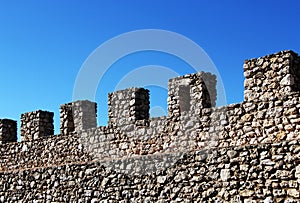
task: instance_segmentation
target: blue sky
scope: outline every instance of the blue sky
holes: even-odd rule
[[[227,103],[235,103],[243,101],[243,60],[260,56],[288,49],[300,52],[300,23],[299,1],[249,0],[240,1],[236,0],[218,1],[191,0],[187,1],[175,0],[123,0],[96,0],[81,1],[75,0],[45,0],[41,1],[33,0],[22,1],[10,0],[0,0],[0,91],[1,95],[0,104],[0,118],[8,118],[16,120],[20,123],[20,113],[41,109],[55,112],[55,132],[59,133],[59,105],[72,101],[73,90],[77,75],[83,63],[96,48],[108,40],[123,33],[141,29],[160,29],[167,30],[181,34],[192,40],[205,50],[216,66],[222,79],[226,93]],[[95,101],[98,102],[98,125],[104,125],[107,120],[107,92],[113,91],[119,79],[127,73],[139,67],[154,64],[168,67],[182,74],[189,73],[190,67],[183,61],[171,55],[149,51],[132,54],[118,61],[111,67],[103,80],[99,85]],[[151,105],[159,105],[166,109],[167,91],[161,88],[152,87]]]

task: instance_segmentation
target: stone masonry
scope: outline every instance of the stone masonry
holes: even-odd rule
[[[143,124],[143,121],[147,121],[149,118],[149,110],[150,106],[149,99],[149,90],[142,88],[130,88],[128,89],[115,92],[108,95],[108,100],[109,110],[108,108],[109,125],[116,126],[124,126],[130,124],[139,124],[137,123]]]
[[[11,142],[16,142],[17,140],[17,122],[9,119],[0,119],[0,144],[3,144]]]
[[[54,114],[55,113],[46,111],[45,111],[40,110],[36,111],[25,113],[21,115],[21,139],[24,140],[29,140],[36,139],[48,136],[54,134],[54,130],[53,119]]]
[[[244,102],[216,108],[216,77],[209,73],[200,72],[170,79],[168,94],[168,115],[156,118],[149,118],[149,91],[143,88],[131,88],[108,94],[109,121],[107,126],[96,126],[96,103],[89,101],[77,101],[61,105],[60,110],[60,135],[53,135],[53,113],[39,110],[21,115],[21,130],[22,142],[16,142],[16,122],[6,119],[0,119],[0,202],[155,202],[260,202],[267,203],[276,202],[291,203],[300,201],[300,57],[292,51],[283,51],[270,55],[245,61],[244,67],[245,83]]]
[[[62,135],[66,135],[70,134],[75,131],[85,130],[90,128],[94,128],[97,126],[96,121],[97,108],[97,104],[93,102],[87,101],[89,100],[85,100],[83,101],[77,101],[61,105],[60,108],[60,132]]]

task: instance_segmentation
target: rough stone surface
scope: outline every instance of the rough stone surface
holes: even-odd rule
[[[97,123],[96,119],[97,115],[97,103],[86,100],[82,100],[84,101],[77,101],[61,105],[60,108],[60,132],[62,135],[66,135],[71,134],[74,132],[78,132],[79,131],[97,127]]]
[[[108,99],[109,110],[108,108],[109,125],[115,127],[121,127],[127,125],[133,124],[142,125],[147,125],[149,117],[149,110],[150,106],[149,97],[149,90],[142,88],[129,88],[129,89],[117,91],[109,94]]]
[[[20,143],[8,143],[0,145],[0,202],[213,202],[300,202],[300,94],[300,71],[298,55],[291,51],[285,51],[274,54],[245,61],[245,101],[222,107],[215,107],[216,95],[216,77],[209,73],[199,73],[182,76],[169,81],[168,104],[168,116],[149,118],[149,91],[142,88],[130,88],[109,94],[109,122],[107,126],[96,127],[96,104],[89,101],[78,101],[62,105],[60,109],[61,135],[54,135],[47,133],[44,127],[52,124],[51,116],[41,116],[40,111],[23,114],[21,121],[21,135],[26,138]],[[0,138],[4,140],[1,128],[12,134],[16,131],[15,126],[2,125],[0,120]]]
[[[40,110],[36,111],[25,113],[21,115],[21,139],[24,140],[28,140],[37,139],[48,136],[54,134],[54,130],[53,119],[54,114],[55,113],[46,111],[45,111]]]
[[[246,101],[261,100],[270,99],[274,100],[290,92],[299,91],[300,89],[300,60],[299,56],[295,53],[291,51],[284,51],[256,59],[246,60],[244,65],[245,87],[245,92],[244,97]]]
[[[10,202],[38,200],[42,202],[88,202],[92,201],[99,202],[177,202],[183,201],[188,202],[299,202],[299,180],[295,176],[295,168],[299,166],[300,152],[295,153],[295,148],[300,146],[299,141],[284,142],[272,144],[249,145],[238,147],[216,148],[191,152],[180,158],[176,164],[154,173],[141,176],[129,176],[124,173],[111,170],[105,167],[105,161],[98,161],[66,164],[59,166],[53,166],[12,171],[1,171],[0,197],[4,202]],[[230,150],[237,151],[237,158],[229,158],[226,153]],[[202,160],[196,158],[203,154],[208,155]],[[277,162],[272,165],[266,164],[270,160]],[[224,177],[224,171],[231,174]],[[289,157],[293,154],[293,158]]]
[[[9,119],[0,119],[0,144],[3,144],[11,142],[16,142],[17,140],[17,122]]]
[[[68,103],[60,106],[60,134],[63,135],[67,135],[73,132],[74,132],[75,128],[73,116],[73,112],[72,103]]]

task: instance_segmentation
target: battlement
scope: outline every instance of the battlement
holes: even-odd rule
[[[168,109],[169,111],[168,118],[175,120],[179,118],[181,113],[193,111],[198,114],[204,108],[209,108],[215,106],[216,100],[216,76],[209,73],[200,72],[195,74],[190,74],[169,80]],[[127,89],[114,92],[108,95],[108,112],[109,120],[108,125],[119,128],[133,124],[137,126],[145,126],[149,125],[149,111],[150,107],[149,90],[142,88],[129,88]],[[88,100],[78,101],[60,105],[60,132],[62,136],[96,127],[97,104]],[[45,111],[40,110],[32,112],[24,113],[21,116],[21,141],[32,140],[53,135],[54,130],[53,123],[53,113]],[[6,141],[16,142],[16,139],[11,139]],[[14,127],[12,130],[16,130]]]
[[[244,81],[245,90],[244,94],[245,102],[263,102],[271,100],[279,100],[290,95],[298,94],[300,89],[300,57],[292,51],[282,51],[277,53],[254,59],[245,60],[244,67],[245,83]],[[205,109],[215,107],[217,95],[216,88],[216,76],[209,73],[199,72],[201,73],[190,74],[171,79],[169,80],[168,91],[168,113],[167,120],[179,121],[181,115],[191,112],[195,115],[201,116],[201,112]],[[149,110],[150,106],[149,95],[149,90],[142,88],[130,88],[108,94],[108,112],[109,120],[108,125],[117,128],[121,128],[134,124],[137,126],[149,126]],[[60,110],[60,131],[62,135],[67,135],[71,133],[98,127],[96,122],[97,110],[97,104],[86,100],[73,102],[61,105]],[[21,137],[23,141],[37,139],[54,134],[53,119],[53,113],[45,111],[39,110],[32,112],[21,114]],[[16,142],[16,128],[13,121],[5,119],[1,121],[3,134],[0,138],[1,143]]]
[[[245,101],[241,103],[215,108],[217,95],[216,88],[216,75],[202,72],[178,77],[169,80],[168,89],[168,113],[167,117],[149,118],[150,101],[149,96],[149,90],[142,88],[129,88],[108,94],[108,125],[97,127],[96,119],[97,113],[97,103],[85,100],[68,103],[60,106],[60,136],[69,137],[78,134],[80,139],[100,158],[118,158],[132,154],[149,154],[166,151],[190,149],[199,149],[205,146],[237,146],[247,144],[255,144],[263,142],[270,142],[274,140],[291,139],[298,138],[300,118],[299,90],[300,60],[298,55],[291,51],[283,51],[270,55],[245,61],[244,67],[245,75]],[[32,112],[21,114],[21,140],[27,142],[44,139],[53,139],[53,113],[39,110]],[[5,119],[0,121],[0,143],[16,142],[16,121]],[[145,150],[142,145],[152,139],[150,148]],[[130,141],[137,143],[132,147],[127,146]],[[120,143],[112,146],[116,139]],[[191,140],[186,134],[193,135]],[[109,149],[110,153],[101,153]],[[36,148],[40,145],[35,142]],[[9,163],[13,165],[13,160]]]
[[[129,88],[108,94],[108,114],[109,120],[107,126],[96,126],[97,104],[88,100],[71,102],[60,106],[60,135],[53,135],[53,113],[40,110],[21,114],[21,142],[16,142],[17,122],[7,119],[0,119],[0,172],[5,173],[2,179],[4,183],[12,180],[18,185],[23,175],[14,171],[25,170],[29,177],[26,181],[26,190],[36,189],[34,180],[45,181],[38,174],[51,174],[51,185],[60,185],[54,176],[55,173],[68,174],[68,178],[64,177],[59,181],[69,181],[67,185],[58,186],[64,191],[71,191],[70,186],[74,185],[78,178],[89,182],[95,170],[96,178],[101,177],[102,182],[97,179],[94,186],[79,186],[93,189],[92,193],[84,197],[88,202],[94,197],[105,199],[105,195],[100,196],[97,191],[105,191],[112,196],[116,195],[113,191],[120,191],[118,187],[128,187],[122,183],[128,181],[136,184],[135,178],[125,177],[123,182],[118,178],[103,182],[107,177],[116,177],[115,172],[107,172],[102,165],[114,162],[123,164],[117,164],[115,170],[121,172],[129,170],[133,173],[155,169],[159,169],[163,171],[146,177],[151,183],[151,188],[144,189],[147,193],[130,194],[135,201],[139,201],[132,196],[151,197],[155,202],[161,199],[171,201],[169,194],[162,197],[151,196],[151,191],[159,191],[158,185],[172,188],[174,194],[178,184],[186,185],[191,184],[185,191],[181,191],[180,195],[193,202],[192,195],[199,195],[198,202],[212,202],[221,199],[228,202],[252,202],[252,197],[259,202],[271,202],[275,200],[279,202],[299,202],[300,194],[300,149],[299,145],[300,135],[300,57],[292,51],[284,51],[244,62],[245,89],[243,102],[216,108],[217,91],[215,75],[203,72],[181,76],[168,81],[168,115],[156,118],[149,117],[150,99],[149,90],[142,88]],[[11,187],[12,194],[17,196],[15,200],[23,200],[21,195],[13,193],[22,186]],[[158,156],[168,154],[168,163],[160,168],[162,158]],[[147,167],[143,169],[134,165],[138,160],[142,160]],[[174,158],[179,152],[187,155],[175,164],[178,159]],[[127,167],[119,160],[132,161],[133,165]],[[152,163],[146,157],[157,157]],[[170,163],[175,165],[169,171],[163,170],[171,166]],[[132,198],[125,195],[116,200]],[[64,201],[54,197],[49,198],[54,201]],[[46,199],[45,196],[31,199]],[[113,184],[119,181],[122,186]],[[68,201],[77,200],[69,197]],[[8,188],[7,183],[2,188]],[[105,184],[111,184],[108,188]],[[57,193],[61,194],[59,188]]]

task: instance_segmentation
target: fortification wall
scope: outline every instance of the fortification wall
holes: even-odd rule
[[[156,118],[149,118],[149,91],[142,88],[130,88],[109,94],[109,121],[107,126],[96,127],[96,103],[88,101],[78,101],[61,105],[60,110],[60,135],[53,136],[53,116],[52,112],[36,111],[22,114],[21,132],[22,142],[16,143],[16,121],[0,120],[0,141],[7,144],[0,144],[0,202],[37,200],[41,202],[61,202],[70,201],[97,202],[101,200],[121,201],[170,202],[190,201],[207,202],[273,202],[300,202],[299,192],[300,176],[299,136],[300,122],[300,64],[299,56],[291,51],[285,51],[259,58],[245,61],[245,101],[222,107],[215,107],[216,95],[216,77],[209,73],[199,73],[182,76],[169,81],[168,102],[168,116]],[[141,176],[135,174],[147,174]]]
[[[299,139],[300,135],[299,131],[300,127],[300,97],[296,94],[287,95],[281,100],[267,100],[263,102],[244,102],[223,107],[202,109],[201,114],[197,116],[191,113],[183,114],[179,117],[179,122],[166,117],[148,119],[146,126],[136,126],[136,124],[129,124],[122,127],[116,128],[104,126],[72,133],[64,136],[60,135],[17,143],[2,145],[0,149],[1,160],[0,165],[0,170],[11,170],[35,167],[43,167],[73,162],[79,162],[88,160],[117,158],[158,153],[168,153],[180,151],[185,152],[192,150],[210,147],[216,147],[237,146],[250,144],[269,143],[285,140]]]
[[[69,164],[60,166],[22,170],[6,172],[1,172],[0,187],[0,202],[114,202],[231,202],[283,202],[288,203],[300,201],[300,167],[299,163],[300,153],[300,144],[298,140],[288,142],[282,142],[271,144],[252,145],[236,147],[216,148],[192,152],[184,155],[173,166],[166,166],[164,170],[159,170],[154,173],[140,176],[127,175],[126,171],[115,172],[104,166],[109,164],[100,161],[77,164]],[[132,163],[131,170],[136,170],[135,161],[142,158],[140,157],[126,159]],[[145,162],[145,167],[152,167]],[[168,163],[165,159],[159,162]],[[168,159],[168,155],[161,158]],[[154,158],[150,160],[159,160]]]

